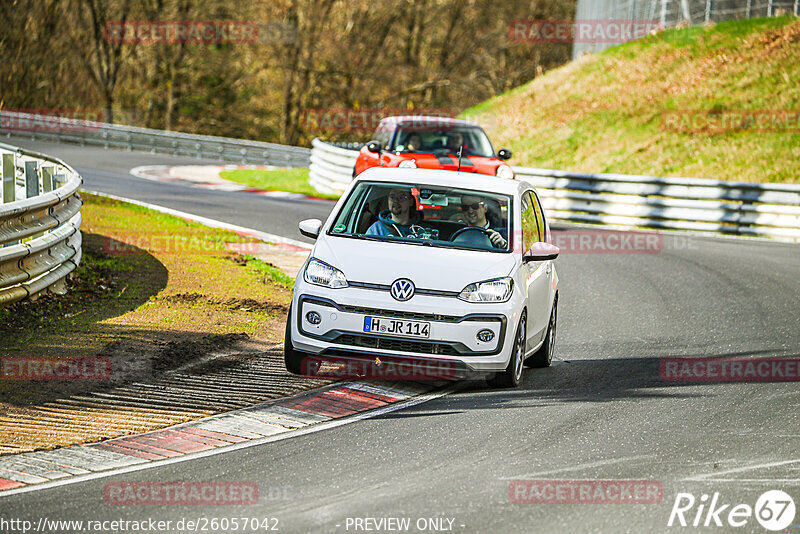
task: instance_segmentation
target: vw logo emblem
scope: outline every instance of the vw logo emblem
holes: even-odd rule
[[[392,297],[396,300],[401,301],[407,301],[414,295],[415,287],[412,281],[407,279],[399,279],[392,283],[390,292]]]

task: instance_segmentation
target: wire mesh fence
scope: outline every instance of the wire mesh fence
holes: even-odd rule
[[[684,24],[692,26],[738,19],[779,16],[790,14],[797,16],[800,12],[800,0],[577,0],[576,21],[644,21],[662,28],[671,28]],[[573,42],[573,60],[586,52],[598,52],[615,45],[607,39],[588,40],[584,39]]]

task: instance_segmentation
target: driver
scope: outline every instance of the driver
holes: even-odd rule
[[[422,146],[422,143],[420,135],[416,133],[412,133],[409,137],[406,143],[406,150],[412,152],[419,151]]]
[[[407,188],[392,188],[389,193],[388,198],[388,205],[389,209],[384,211],[379,214],[378,220],[371,225],[366,232],[366,235],[393,236],[404,237],[411,235],[415,235],[411,227],[417,214],[416,207],[416,202],[411,190]]]
[[[503,227],[491,227],[486,215],[489,209],[484,199],[477,196],[465,195],[461,197],[461,208],[468,226],[473,227],[481,228],[485,230],[488,237],[495,248],[504,248],[508,245],[507,238],[507,229]]]

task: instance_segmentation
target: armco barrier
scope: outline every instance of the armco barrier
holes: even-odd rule
[[[358,151],[338,147],[315,138],[312,142],[313,148],[311,152],[309,178],[309,183],[320,192],[328,194],[342,193],[352,179],[356,159]]]
[[[83,180],[77,172],[60,160],[0,143],[2,182],[0,190],[0,306],[37,295],[46,290],[62,295],[65,290],[64,280],[79,264],[81,256],[80,209],[82,202],[77,192]]]
[[[292,167],[308,167],[311,150],[307,148],[230,138],[191,134],[110,124],[59,117],[0,110],[0,133],[37,139],[48,140],[109,148],[120,148],[216,160],[224,162]]]
[[[796,241],[800,240],[800,185],[745,183],[692,178],[677,178],[608,174],[592,174],[523,167],[514,167],[517,178],[529,182],[536,187],[545,208],[554,220],[622,226],[683,230],[776,238]],[[322,192],[341,192],[351,180],[357,152],[334,146],[315,138],[312,150],[309,183]]]

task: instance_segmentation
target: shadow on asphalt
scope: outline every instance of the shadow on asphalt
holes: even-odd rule
[[[700,382],[694,381],[674,381],[662,379],[660,375],[661,357],[614,358],[588,360],[556,361],[551,367],[542,369],[525,369],[521,386],[513,389],[501,389],[489,387],[483,380],[472,380],[455,383],[456,391],[446,397],[446,410],[433,412],[428,410],[427,403],[383,415],[377,418],[399,418],[449,414],[478,409],[495,409],[505,405],[517,407],[523,406],[533,408],[550,406],[561,403],[574,403],[609,402],[634,399],[683,399],[714,396],[716,387],[742,382],[736,381]],[[715,355],[714,358],[730,358],[775,355],[775,350],[739,351]],[[699,385],[705,386],[702,391],[685,389]],[[709,356],[704,355],[681,355],[688,358]]]

